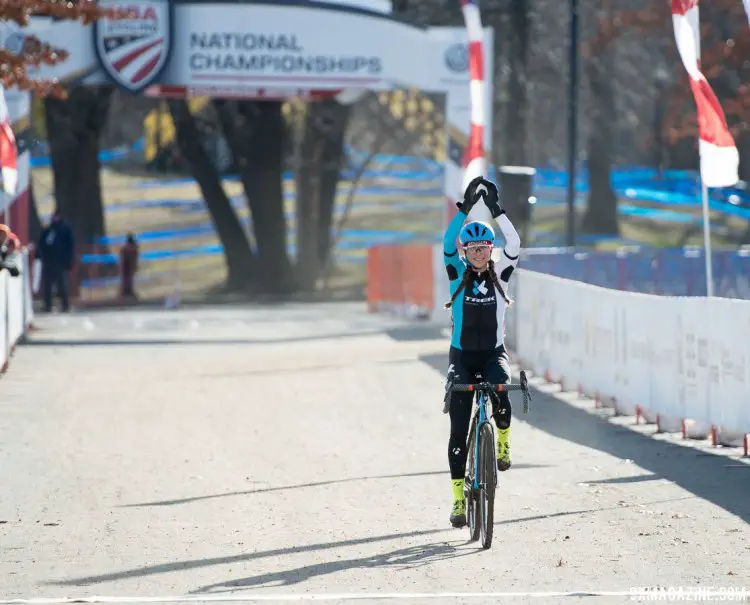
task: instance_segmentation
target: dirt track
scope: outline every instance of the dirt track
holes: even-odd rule
[[[0,381],[0,599],[105,595],[144,597],[184,595],[284,595],[288,594],[627,591],[642,585],[750,587],[750,466],[733,459],[658,441],[613,424],[537,391],[530,416],[514,418],[512,471],[501,475],[494,548],[486,552],[466,541],[469,532],[449,528],[450,489],[447,470],[447,417],[441,414],[447,339],[438,329],[367,315],[358,304],[329,305],[88,313],[42,318],[30,344],[18,349],[10,370]],[[444,595],[410,602],[628,603],[628,596],[539,598],[530,596],[455,597]]]

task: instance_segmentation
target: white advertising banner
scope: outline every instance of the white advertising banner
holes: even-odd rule
[[[3,368],[9,359],[11,344],[8,335],[8,302],[9,298],[8,289],[8,271],[0,271],[0,368]]]
[[[742,300],[671,297],[616,291],[519,269],[517,273],[518,305],[514,310],[514,345],[519,357],[536,373],[549,372],[554,379],[562,380],[568,390],[581,385],[587,393],[597,392],[603,397],[616,398],[618,409],[632,414],[637,406],[669,419],[689,419],[737,432],[750,432],[750,303]]]
[[[708,377],[706,390],[709,398],[706,407],[711,417],[711,422],[721,427],[750,433],[750,368],[748,362],[750,358],[750,304],[742,300],[713,298],[708,301],[709,322],[704,315],[699,325],[705,325],[710,331],[707,335],[708,346],[704,348]]]
[[[25,329],[24,322],[24,292],[23,294],[25,276],[23,277],[18,276],[10,278],[7,282],[8,296],[7,323],[7,328],[8,340],[11,347],[15,346],[23,334]],[[22,262],[22,257],[17,259],[18,263]]]
[[[468,74],[453,70],[450,51],[458,39],[466,39],[462,28],[424,28],[403,21],[381,11],[326,3],[290,2],[220,3],[153,0],[101,1],[105,7],[136,9],[134,18],[119,20],[103,19],[87,27],[77,22],[33,21],[31,28],[43,41],[70,52],[68,59],[56,66],[43,65],[30,72],[34,78],[56,78],[92,84],[114,83],[134,93],[159,84],[205,89],[305,88],[319,90],[359,89],[384,90],[400,87],[446,92],[458,85],[464,87],[463,96],[469,97]]]
[[[381,11],[328,3],[288,2],[211,3],[158,0],[105,0],[99,3],[105,7],[136,10],[132,18],[117,20],[102,19],[91,25],[32,17],[29,28],[45,42],[70,53],[66,60],[55,66],[42,65],[28,72],[35,79],[56,78],[63,83],[115,84],[130,92],[167,96],[208,96],[222,98],[279,98],[300,95],[307,91],[334,94],[343,102],[362,91],[408,88],[445,94],[446,136],[444,190],[448,200],[457,201],[462,195],[463,170],[460,163],[469,135],[471,114],[468,39],[465,27],[424,28],[401,20]],[[484,28],[484,67],[486,75],[493,74],[493,28]],[[488,158],[492,153],[492,112],[487,110],[484,122],[484,147]],[[484,78],[485,107],[492,107],[493,96],[492,77]],[[490,220],[486,207],[475,208],[476,218]]]

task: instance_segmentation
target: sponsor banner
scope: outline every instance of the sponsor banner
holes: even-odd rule
[[[400,87],[461,94],[468,109],[468,70],[463,57],[466,45],[464,28],[423,28],[397,20],[385,12],[325,3],[187,3],[164,0],[102,0],[107,8],[128,9],[134,13],[132,18],[117,20],[102,19],[92,25],[34,17],[29,28],[45,42],[71,53],[68,59],[56,66],[42,65],[29,71],[32,77],[94,84],[113,83],[133,93],[155,85],[183,86],[197,89],[221,87],[239,91],[243,89],[290,88],[322,90],[352,89],[387,90]]]
[[[297,98],[303,100],[320,100],[339,97],[340,91],[336,90],[326,90],[318,91],[306,89],[288,88],[256,88],[237,86],[189,86],[155,85],[148,88],[144,95],[165,98],[206,97],[229,99],[254,99],[279,100],[291,98]]]
[[[567,388],[583,387],[586,392],[598,392],[603,397],[615,397],[619,410],[632,414],[637,406],[668,419],[688,419],[742,433],[750,432],[750,404],[746,396],[750,383],[750,302],[726,299],[671,297],[612,290],[520,269],[515,277],[518,296],[512,315],[513,344],[520,358],[538,373],[549,371],[553,378],[562,380]]]

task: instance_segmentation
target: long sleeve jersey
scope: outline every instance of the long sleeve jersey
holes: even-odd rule
[[[451,346],[461,350],[480,351],[490,351],[504,344],[506,303],[497,292],[492,279],[487,279],[487,274],[481,275],[473,271],[471,279],[456,299],[451,309],[453,324]],[[443,240],[444,262],[449,281],[451,297],[460,286],[469,263],[457,253],[456,241],[466,218],[463,213],[458,212],[447,227]],[[520,252],[520,236],[504,212],[495,221],[502,233],[506,242],[502,253],[495,263],[495,271],[502,287],[507,295],[510,278],[518,263]]]

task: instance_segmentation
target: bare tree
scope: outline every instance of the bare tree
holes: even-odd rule
[[[298,156],[299,161],[296,167],[297,264],[298,284],[305,291],[314,291],[329,257],[331,240],[331,228],[344,154],[344,138],[351,108],[332,99],[313,101],[307,104],[305,120]]]
[[[177,145],[200,189],[223,249],[227,272],[226,288],[230,290],[239,291],[250,289],[257,264],[248,242],[246,234],[224,190],[217,170],[203,145],[199,131],[185,99],[167,101],[175,125]]]
[[[253,231],[258,257],[257,287],[263,292],[273,294],[288,294],[294,291],[293,273],[287,250],[287,234],[283,190],[283,153],[286,131],[280,101],[236,101],[214,100],[224,135],[230,148],[242,182],[251,214]]]
[[[76,240],[84,245],[97,243],[99,239],[106,234],[100,177],[99,146],[100,134],[108,114],[112,87],[106,86],[96,88],[76,86],[63,98],[49,96],[44,100],[45,117],[54,181],[54,194],[57,208],[65,219],[70,222],[76,236]]]

